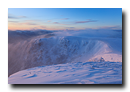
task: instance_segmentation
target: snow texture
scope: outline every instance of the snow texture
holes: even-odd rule
[[[80,62],[74,63],[60,64],[48,66],[37,67],[21,71],[11,75],[9,78],[9,84],[122,84],[122,63],[120,62],[106,62],[101,60],[98,62]]]

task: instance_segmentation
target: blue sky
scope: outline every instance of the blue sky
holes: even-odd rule
[[[102,28],[109,29],[122,29],[122,8],[9,8],[8,11],[8,29],[11,30],[27,30],[36,29],[55,30],[81,30],[90,28],[91,29],[104,29]]]

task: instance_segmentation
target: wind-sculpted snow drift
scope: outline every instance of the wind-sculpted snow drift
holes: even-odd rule
[[[97,39],[92,39],[84,37],[74,36],[54,36],[54,34],[50,32],[48,33],[49,32],[45,33],[34,35],[30,37],[27,36],[27,38],[22,40],[18,40],[17,42],[13,42],[9,40],[8,51],[9,52],[8,59],[9,57],[8,68],[9,68],[8,73],[10,75],[19,71],[30,68],[41,66],[45,66],[59,64],[61,65],[62,64],[66,66],[67,63],[75,63],[82,62],[83,65],[86,62],[102,62],[106,61],[117,62],[122,62],[122,55],[113,50],[113,47],[108,44],[109,41],[105,40]],[[11,80],[11,77],[8,78]],[[17,37],[15,38],[20,38],[18,37]]]

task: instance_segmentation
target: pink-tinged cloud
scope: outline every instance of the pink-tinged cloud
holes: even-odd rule
[[[67,28],[76,28],[74,27],[64,27]]]
[[[46,21],[49,22],[51,22],[51,20]]]
[[[23,25],[39,25],[37,23],[29,22],[22,22],[20,23],[20,22],[16,24]]]
[[[25,16],[18,16],[18,18],[28,18]]]
[[[55,24],[59,24],[59,22],[52,22]]]
[[[39,24],[33,23],[26,23],[24,24],[31,25],[37,25]]]
[[[76,24],[81,23],[86,23],[93,22],[97,22],[97,20],[88,20],[86,21],[79,21],[75,22]]]
[[[62,18],[64,19],[60,19],[63,20],[68,20],[70,18]]]
[[[39,26],[42,28],[46,28],[46,26]]]

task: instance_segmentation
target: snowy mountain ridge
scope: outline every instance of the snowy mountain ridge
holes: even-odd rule
[[[17,68],[13,68],[9,70],[9,73],[13,71],[17,71],[21,70],[38,66],[45,65],[49,65],[66,63],[73,62],[84,62],[92,60],[91,58],[98,55],[102,55],[98,57],[93,58],[95,59],[96,58],[100,59],[102,56],[104,59],[103,55],[107,55],[106,54],[111,52],[111,50],[108,46],[107,44],[102,41],[96,40],[86,39],[88,38],[74,37],[69,36],[67,37],[60,37],[42,38],[38,38],[29,40],[21,41],[14,45],[15,44],[9,44],[9,53],[13,53],[15,54],[15,58],[13,58],[13,61],[9,61],[9,65],[10,63],[12,68],[12,64],[14,61],[14,67],[19,67]],[[13,57],[13,54],[9,54],[9,59]],[[106,60],[112,61],[111,60],[111,58],[115,58],[109,55],[111,57]],[[121,62],[121,58],[120,60],[113,59],[117,62]],[[13,70],[16,69],[18,70]]]

